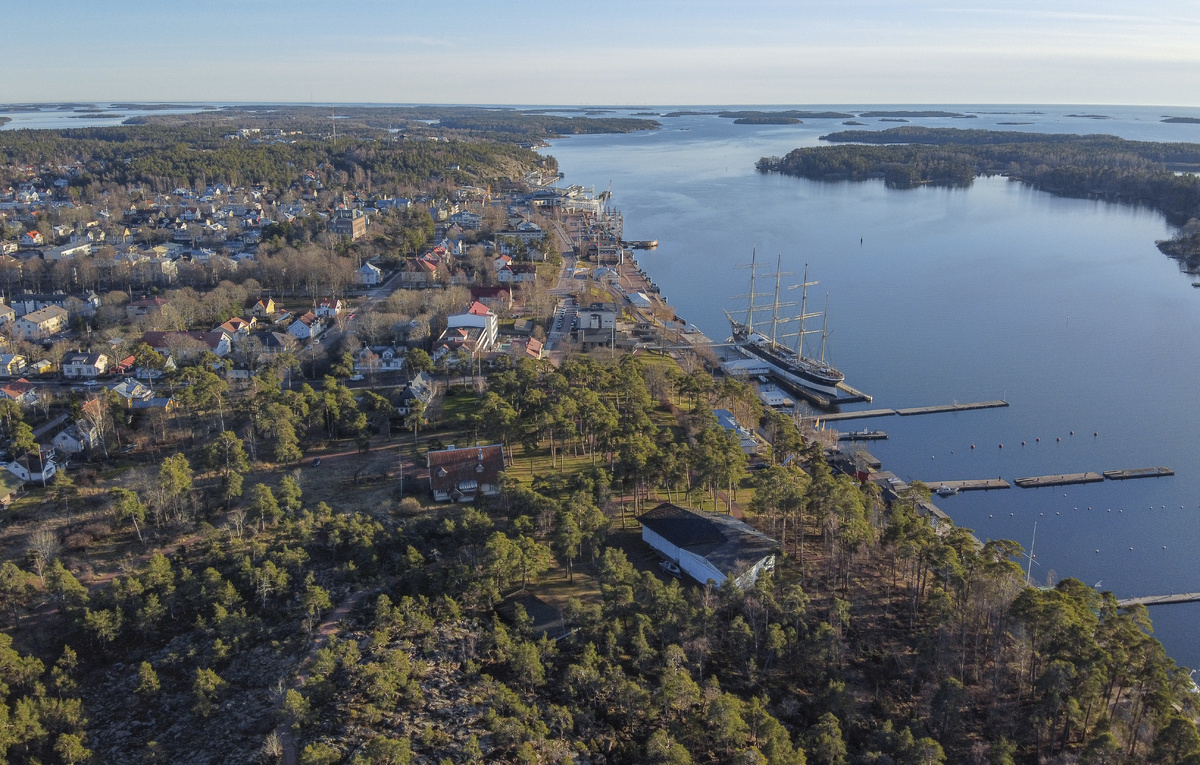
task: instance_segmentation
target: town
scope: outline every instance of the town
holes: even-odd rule
[[[1190,699],[1183,674],[1139,627],[1143,612],[1069,579],[1057,588],[1024,588],[1014,542],[979,540],[931,504],[927,486],[899,481],[851,439],[823,427],[780,388],[745,370],[672,310],[634,251],[612,193],[563,183],[556,162],[520,141],[420,125],[405,133],[255,121],[241,127],[130,126],[127,131],[13,137],[0,173],[1,423],[6,443],[0,573],[4,706],[19,723],[2,752],[12,760],[194,763],[697,762],[844,763],[852,749],[861,762],[1014,762],[1014,753],[1156,751]],[[1049,686],[1045,676],[1071,659],[1093,680]],[[1086,661],[1053,636],[1073,630],[1094,634]]]

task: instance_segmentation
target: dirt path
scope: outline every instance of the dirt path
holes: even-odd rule
[[[331,637],[338,635],[342,630],[340,624],[353,610],[362,599],[373,592],[378,592],[380,588],[370,590],[361,590],[350,595],[335,607],[315,630],[313,644],[301,662],[299,671],[291,684],[291,688],[298,691],[302,688],[309,675],[309,668],[318,651],[325,647]],[[289,724],[281,723],[275,728],[282,745],[281,764],[286,765],[298,765],[298,750],[296,738]],[[282,708],[282,698],[279,704]]]

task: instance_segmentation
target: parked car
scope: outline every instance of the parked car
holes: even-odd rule
[[[665,573],[667,573],[673,576],[678,576],[682,573],[680,567],[674,562],[670,560],[664,560],[659,563],[660,569]]]
[[[313,467],[318,467],[321,463],[321,457],[317,457],[313,459],[312,463],[311,463]]]

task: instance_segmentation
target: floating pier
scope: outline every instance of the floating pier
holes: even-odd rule
[[[896,415],[896,411],[892,409],[874,409],[872,410],[861,410],[826,414],[819,418],[827,422]]]
[[[1022,488],[1033,488],[1101,482],[1104,480],[1104,476],[1095,472],[1064,474],[1034,477],[1028,477],[1014,479],[1013,483]]]
[[[877,430],[869,430],[865,429],[861,431],[852,431],[839,434],[838,441],[882,440],[887,440],[889,436],[886,432]]]
[[[851,403],[864,402],[869,403],[873,402],[873,397],[850,386],[843,381],[837,384],[836,388],[849,395],[847,397],[839,397],[838,403]]]
[[[1104,471],[1103,476],[1110,480],[1122,480],[1153,477],[1169,476],[1174,475],[1173,469],[1166,467],[1150,467],[1135,469]]]
[[[992,479],[953,480],[947,481],[925,482],[926,486],[935,492],[942,487],[959,491],[967,491],[1001,489],[1011,488],[1010,484],[1001,478]]]
[[[1200,593],[1181,593],[1179,594],[1137,597],[1124,599],[1118,599],[1117,603],[1119,607],[1127,607],[1141,605],[1145,606],[1177,604],[1196,602],[1200,601]]]
[[[1001,400],[969,403],[956,403],[944,405],[896,409],[896,413],[902,416],[907,416],[938,413],[963,411],[981,409],[1005,407],[1009,406],[1008,402]]]

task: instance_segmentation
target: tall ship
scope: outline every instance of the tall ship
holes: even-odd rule
[[[793,384],[834,396],[838,396],[838,387],[844,380],[844,375],[825,360],[825,349],[827,336],[827,311],[807,313],[807,288],[820,282],[808,281],[806,264],[803,282],[787,289],[801,289],[800,313],[792,317],[781,317],[780,310],[796,303],[780,303],[780,281],[783,274],[777,266],[775,274],[775,290],[770,319],[755,325],[756,298],[767,297],[769,293],[756,293],[756,262],[752,255],[749,301],[745,321],[737,321],[729,311],[725,311],[731,326],[733,343],[743,352],[764,362],[776,376]],[[804,351],[804,339],[807,334],[821,334],[820,350],[817,358],[809,358]],[[822,329],[805,330],[805,322],[822,316]],[[798,323],[798,331],[779,334],[780,325],[786,325],[793,322]],[[790,347],[782,341],[794,337],[794,346]]]

